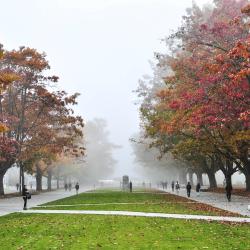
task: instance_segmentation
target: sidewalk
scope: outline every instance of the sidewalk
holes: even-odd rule
[[[250,223],[250,218],[238,217],[234,217],[212,216],[194,215],[180,214],[176,214],[154,213],[140,212],[118,211],[108,211],[88,210],[26,210],[21,212],[27,214],[74,214],[95,215],[114,215],[123,216],[144,217],[165,218],[183,219],[188,220],[199,220],[212,221],[216,221],[244,223]]]
[[[248,209],[248,205],[250,205],[250,198],[240,196],[232,195],[231,200],[231,202],[228,202],[225,194],[208,192],[200,192],[200,196],[197,196],[196,192],[192,188],[190,200],[193,200],[210,205],[215,207],[240,214],[246,216],[250,217],[250,212]],[[169,189],[165,190],[160,189],[160,190],[187,198],[186,190],[185,189],[181,189],[179,193],[173,192]]]
[[[32,207],[48,202],[56,200],[75,195],[75,191],[73,188],[71,191],[67,191],[60,189],[60,190],[48,192],[40,193],[41,194],[32,195],[32,199],[28,200],[27,207]],[[23,198],[21,197],[14,197],[10,198],[0,199],[0,216],[6,215],[10,213],[22,211],[23,207]],[[91,189],[92,188],[87,187],[84,187],[80,188],[79,193],[84,192]]]

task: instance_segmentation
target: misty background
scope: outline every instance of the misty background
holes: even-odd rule
[[[24,1],[16,0],[10,0],[1,2],[0,29],[1,41],[6,49],[13,49],[23,45],[35,48],[40,52],[46,52],[51,68],[51,73],[60,76],[60,85],[70,93],[79,92],[81,94],[76,112],[84,117],[86,125],[85,132],[85,140],[87,149],[85,162],[86,170],[86,176],[92,176],[100,166],[98,155],[93,149],[100,138],[91,137],[96,131],[98,122],[102,124],[102,139],[106,140],[106,145],[112,152],[107,164],[110,168],[105,167],[103,177],[117,177],[127,174],[135,178],[145,175],[152,176],[152,172],[149,165],[144,172],[145,164],[132,152],[139,149],[128,140],[139,133],[139,127],[138,106],[135,105],[137,96],[132,92],[138,87],[138,81],[146,74],[152,73],[150,62],[154,57],[154,52],[164,52],[166,48],[163,39],[179,26],[187,8],[192,6],[192,0],[177,1],[173,0],[52,0],[28,0]],[[157,163],[157,152],[151,152],[149,157],[151,157],[150,164],[164,165],[166,163]],[[213,1],[200,0],[196,3],[200,6]],[[161,175],[161,169],[156,175]]]

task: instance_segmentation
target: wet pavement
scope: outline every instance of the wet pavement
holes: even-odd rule
[[[197,194],[194,189],[193,191],[192,189],[190,199],[203,203],[208,204],[215,207],[246,216],[250,216],[250,210],[248,210],[248,206],[250,206],[250,198],[234,195],[232,195],[231,200],[231,202],[228,202],[225,194],[220,193],[204,192],[200,192],[199,196],[197,196]],[[166,192],[181,196],[187,198],[187,194],[185,189],[181,189],[178,195],[177,191],[173,192],[167,188]]]
[[[48,192],[44,192],[39,194],[34,194],[31,199],[27,201],[27,208],[32,207],[48,202],[68,197],[74,195],[75,195],[75,190],[73,189],[70,191],[66,191],[62,189],[60,189],[60,190]],[[6,215],[10,213],[22,211],[23,207],[23,198],[21,197],[10,197],[12,198],[8,198],[0,199],[0,216]],[[91,189],[88,187],[82,187],[84,188],[80,188],[79,193],[84,192]]]

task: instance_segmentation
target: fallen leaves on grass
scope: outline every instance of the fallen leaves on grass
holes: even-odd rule
[[[239,214],[231,212],[217,208],[214,207],[206,204],[197,202],[198,203],[184,203],[183,205],[186,207],[196,211],[203,211],[210,212],[219,216],[236,216],[236,217],[240,216]]]

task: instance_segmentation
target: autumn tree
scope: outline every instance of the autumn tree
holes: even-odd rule
[[[250,189],[249,166],[249,46],[249,36],[248,7],[244,7],[249,1],[219,0],[214,2],[215,7],[203,10],[195,5],[189,11],[178,31],[169,37],[167,41],[171,53],[167,55],[157,55],[158,62],[157,66],[163,71],[170,68],[172,73],[162,78],[166,85],[152,101],[153,107],[149,109],[141,109],[142,116],[147,119],[144,128],[155,138],[166,138],[160,141],[163,146],[168,145],[167,150],[173,150],[183,158],[191,160],[193,165],[197,165],[194,160],[206,159],[202,165],[206,166],[206,161],[210,164],[210,169],[221,169],[225,175],[227,181],[231,182],[231,175],[236,171],[241,170],[246,176],[247,189]]]
[[[12,122],[12,131],[8,133],[8,139],[14,139],[18,144],[18,153],[15,160],[22,171],[22,176],[24,170],[32,171],[34,168],[27,169],[27,166],[33,166],[29,163],[39,162],[42,160],[47,160],[54,154],[60,153],[65,146],[71,147],[75,138],[82,135],[83,119],[79,116],[75,116],[71,106],[77,104],[76,100],[79,94],[74,94],[70,96],[64,91],[52,91],[58,80],[58,76],[46,76],[45,71],[51,69],[44,53],[41,54],[34,49],[22,47],[17,50],[7,51],[3,57],[3,68],[7,71],[13,72],[20,77],[12,83],[3,96],[2,107],[5,113],[12,117],[16,118],[15,122]],[[38,166],[36,169],[37,180],[41,180],[41,172]],[[42,186],[39,183],[38,190]],[[13,163],[8,165],[9,169]]]

